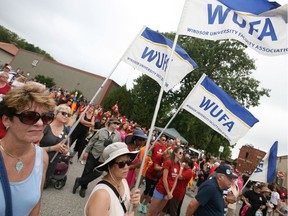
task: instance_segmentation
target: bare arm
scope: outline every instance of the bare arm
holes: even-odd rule
[[[169,189],[167,178],[168,178],[168,174],[169,170],[168,169],[164,169],[163,172],[163,176],[162,181],[163,179],[163,184],[167,194],[167,198],[170,199],[173,197],[173,196],[170,190]]]
[[[110,197],[108,192],[104,189],[99,189],[92,194],[88,201],[86,205],[86,216],[107,216],[109,215],[110,201]]]
[[[47,152],[43,149],[42,148],[43,152],[43,170],[41,184],[41,193],[40,198],[38,202],[34,208],[32,210],[29,215],[30,216],[38,216],[40,212],[40,208],[42,196],[43,190],[44,185],[46,177],[46,172],[48,167],[49,159]]]
[[[192,216],[198,208],[199,208],[200,204],[194,197],[190,202],[188,206],[187,205],[186,216]]]

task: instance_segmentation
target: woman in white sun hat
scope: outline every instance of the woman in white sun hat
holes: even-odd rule
[[[129,152],[126,144],[121,142],[118,142],[111,144],[104,149],[102,156],[104,160],[104,163],[95,168],[100,171],[105,171],[108,173],[103,176],[102,180],[96,185],[91,194],[85,206],[84,211],[84,215],[89,216],[105,215],[114,216],[133,216],[136,209],[140,201],[140,191],[141,190],[137,189],[131,194],[126,178],[129,170],[129,166],[131,162],[137,155],[138,151]],[[129,212],[130,205],[133,205],[133,211]]]

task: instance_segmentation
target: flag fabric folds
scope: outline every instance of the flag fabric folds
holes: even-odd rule
[[[248,46],[259,53],[269,56],[283,55],[288,54],[287,33],[288,24],[287,23],[287,17],[288,5],[277,7],[277,3],[274,7],[271,4],[266,7],[261,8],[260,5],[256,8],[253,5],[255,1],[253,0],[240,4],[241,0],[230,1],[224,0],[186,0],[178,28],[178,34],[191,36],[199,38],[212,40],[231,39],[237,40]],[[257,13],[258,10],[245,10],[248,8],[253,9],[262,9],[258,11],[263,12],[259,15],[247,14],[247,12],[252,13]],[[247,6],[243,13],[243,5]],[[266,0],[257,0],[257,2],[263,2]],[[222,2],[233,8],[228,7],[220,2]],[[268,10],[272,8],[274,10]]]
[[[128,49],[122,58],[123,61],[150,77],[156,81],[162,86],[164,79],[168,63],[169,58],[172,50],[173,42],[161,34],[152,30],[147,27],[144,27]],[[198,67],[197,65],[181,47],[177,45],[175,51],[173,55],[169,73],[166,78],[166,82],[163,88],[166,92],[173,88],[177,84],[190,72]]]
[[[253,125],[259,121],[247,110],[231,97],[204,74],[203,75],[187,97],[183,103],[182,108],[186,110],[204,122],[227,139],[231,144],[235,144],[240,138],[244,136]]]
[[[250,177],[249,180],[252,181],[257,181],[267,183],[273,182],[274,176],[275,178],[277,160],[278,142],[277,140],[272,146],[270,149],[270,151],[266,153],[266,154],[259,164],[258,165],[253,173]]]
[[[275,9],[281,6],[281,5],[276,2],[270,2],[266,0],[248,0],[250,1],[244,0],[232,0],[234,1],[228,0],[217,0],[229,8],[230,8],[236,11],[243,12],[251,14],[258,15],[264,12]]]

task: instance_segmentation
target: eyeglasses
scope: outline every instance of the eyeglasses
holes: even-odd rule
[[[118,165],[119,168],[124,168],[126,164],[127,165],[130,166],[131,165],[131,161],[129,160],[125,161],[115,162],[114,163]]]
[[[71,117],[71,114],[66,112],[62,112],[64,111],[60,112],[62,115],[67,117]]]
[[[40,117],[44,125],[48,125],[49,124],[53,121],[54,117],[54,114],[51,112],[43,113],[41,116],[38,112],[32,111],[24,111],[21,113],[15,113],[14,116],[17,116],[22,123],[28,125],[32,125],[39,121]]]

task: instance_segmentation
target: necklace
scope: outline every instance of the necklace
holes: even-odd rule
[[[4,149],[1,143],[0,142],[0,146],[3,151],[9,156],[18,160],[18,162],[17,162],[15,167],[17,172],[19,173],[22,169],[24,165],[23,161],[20,159],[11,154]]]

